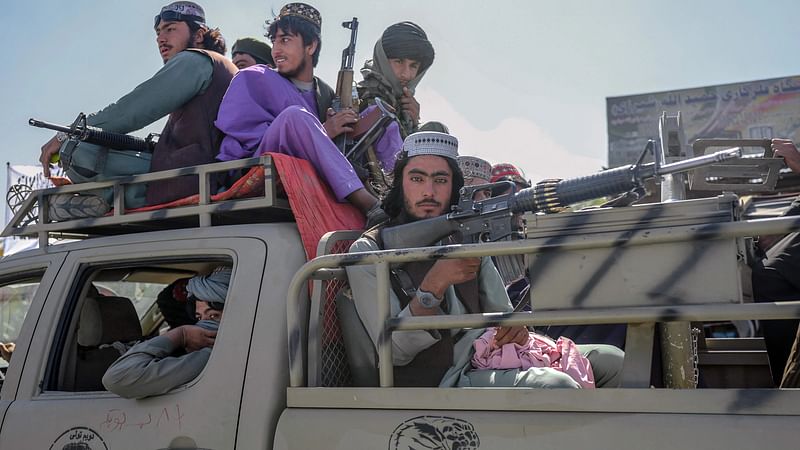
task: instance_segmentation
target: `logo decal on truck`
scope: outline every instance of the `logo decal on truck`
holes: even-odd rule
[[[405,421],[395,429],[390,438],[388,450],[427,450],[431,449],[440,450],[450,449],[467,450],[477,450],[480,445],[480,439],[472,424],[462,419],[442,416],[419,416]]]
[[[100,435],[92,429],[85,427],[74,427],[61,434],[51,446],[49,450],[108,450],[107,446]]]

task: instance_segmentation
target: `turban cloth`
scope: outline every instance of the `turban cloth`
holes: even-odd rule
[[[388,59],[399,58],[411,59],[420,62],[420,72],[424,71],[433,63],[434,57],[434,50],[424,31],[417,25],[411,22],[401,22],[388,27],[384,32],[381,39],[382,46]]]
[[[208,275],[200,276],[196,276],[190,279],[187,285],[187,289],[188,293],[197,299],[202,301],[218,303],[224,303],[226,298],[228,288],[232,272],[231,268],[223,267],[219,267]]]

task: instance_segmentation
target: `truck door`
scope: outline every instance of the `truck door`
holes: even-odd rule
[[[49,287],[52,283],[65,258],[65,252],[46,255],[39,255],[18,259],[6,259],[0,270],[0,343],[15,345],[12,354],[13,363],[0,357],[0,435],[2,435],[2,426],[6,412],[17,393],[24,364],[31,349],[29,344],[37,321],[40,315]]]
[[[104,246],[70,252],[49,294],[34,332],[32,348],[36,349],[36,357],[29,356],[20,378],[16,396],[7,413],[0,438],[0,448],[29,449],[54,448],[133,449],[189,448],[234,449],[250,337],[266,258],[266,246],[262,240],[247,238],[193,238],[194,231],[184,233],[170,232],[171,240]],[[172,282],[208,272],[221,265],[232,267],[233,273],[224,306],[224,312],[210,357],[197,378],[164,394],[140,399],[126,399],[105,390],[101,382],[105,370],[133,342],[121,342],[131,337],[127,330],[141,329],[141,341],[167,330],[156,299],[164,292],[172,293]],[[93,302],[102,305],[110,301],[136,311],[132,318],[91,313]],[[121,341],[106,342],[109,335],[116,335]],[[106,353],[118,351],[111,360]]]

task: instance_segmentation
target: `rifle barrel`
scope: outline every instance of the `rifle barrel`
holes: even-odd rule
[[[72,130],[68,127],[59,125],[43,121],[38,120],[30,117],[29,121],[29,125],[35,127],[53,130],[67,133]]]
[[[154,148],[154,143],[148,140],[139,137],[104,131],[98,128],[87,126],[74,129],[70,127],[63,126],[30,118],[29,125],[40,128],[43,128],[66,133],[73,137],[86,142],[114,149],[123,150],[130,150],[142,152],[152,152]]]
[[[731,159],[740,158],[742,155],[742,151],[741,147],[736,147],[701,156],[664,165],[659,169],[660,175],[664,175],[673,173],[686,171],[703,166]]]
[[[515,194],[513,212],[537,211],[554,212],[561,208],[577,203],[598,198],[625,193],[641,185],[643,180],[657,176],[686,171],[718,162],[741,157],[741,148],[733,148],[664,165],[657,169],[654,163],[639,165],[627,165],[581,177],[564,180],[546,180],[533,187],[524,189]]]

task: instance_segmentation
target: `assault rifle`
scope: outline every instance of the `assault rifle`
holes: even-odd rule
[[[337,112],[347,109],[353,109],[353,69],[358,28],[358,18],[354,17],[351,21],[342,22],[343,27],[351,30],[350,40],[349,44],[342,52],[342,60],[340,69],[338,73],[335,91],[336,96],[334,99],[332,107]],[[342,134],[335,139],[336,144],[340,151],[344,152],[353,142],[353,134]]]
[[[69,126],[64,126],[37,120],[33,118],[29,119],[29,125],[40,128],[43,128],[65,133],[69,138],[118,150],[131,150],[152,153],[156,144],[158,135],[153,133],[149,134],[147,138],[143,139],[138,137],[105,131],[99,128],[86,125],[86,117],[84,113],[80,113],[74,122]]]
[[[741,148],[730,149],[661,166],[657,154],[654,163],[642,164],[643,157],[655,148],[655,141],[650,140],[636,163],[577,178],[565,180],[550,179],[539,182],[535,186],[514,192],[514,184],[509,181],[473,186],[466,186],[461,189],[458,203],[449,214],[383,229],[381,235],[385,249],[409,248],[430,246],[454,232],[461,232],[464,243],[492,242],[521,236],[523,226],[516,214],[527,212],[554,212],[569,205],[601,197],[629,192],[642,187],[646,179],[685,171],[742,156]],[[475,192],[505,186],[511,187],[509,193],[492,197],[482,201],[474,201]]]
[[[376,97],[377,107],[357,122],[352,132],[337,136],[335,143],[339,149],[356,168],[362,166],[365,152],[382,136],[385,129],[392,121],[396,120],[395,109]],[[332,105],[333,109],[338,112],[344,109],[353,108],[358,109],[354,101],[353,82],[353,69],[358,28],[359,23],[357,18],[353,16],[353,20],[341,23],[343,27],[351,30],[349,45],[342,50],[341,67],[338,74],[334,101]]]

